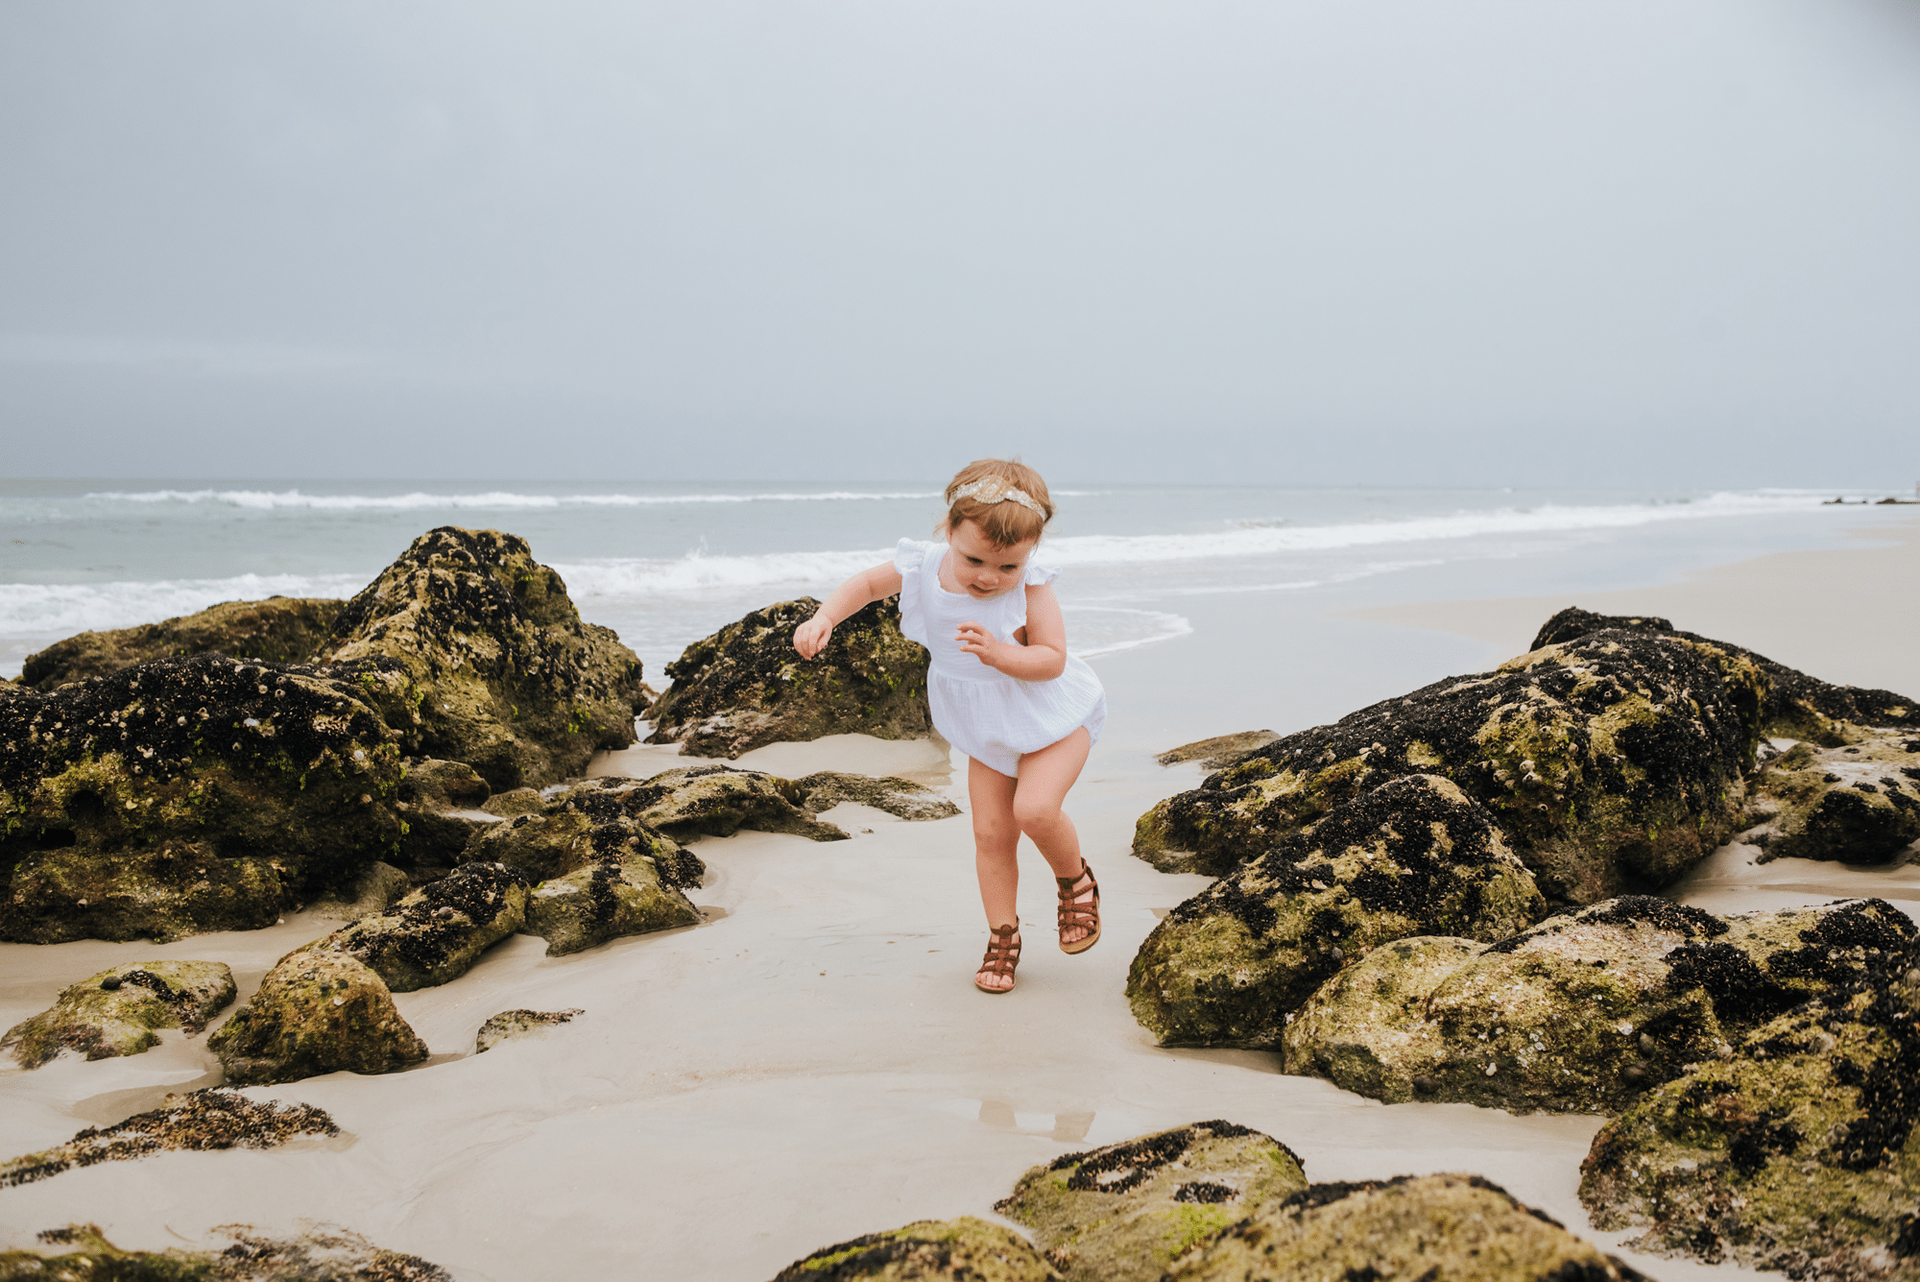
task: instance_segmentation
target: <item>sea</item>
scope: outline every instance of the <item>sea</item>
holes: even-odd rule
[[[756,607],[827,591],[854,571],[887,560],[897,539],[935,537],[943,477],[883,483],[743,483],[105,480],[0,480],[0,675],[16,677],[29,653],[82,630],[119,628],[193,612],[224,600],[288,596],[351,597],[422,532],[445,524],[518,533],[563,577],[584,618],[616,629],[656,683],[686,646]],[[1884,491],[1577,489],[1076,485],[1067,480],[1053,491],[1059,512],[1037,557],[1057,567],[1071,650],[1089,658],[1175,643],[1201,626],[1235,627],[1234,601],[1285,601],[1295,613],[1421,600],[1615,588],[1670,581],[1689,570],[1782,550],[1838,546],[1879,522],[1911,518],[1912,508],[1862,505]]]

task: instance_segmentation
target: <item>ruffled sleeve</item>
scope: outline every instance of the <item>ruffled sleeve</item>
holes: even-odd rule
[[[1024,586],[1037,586],[1049,584],[1059,575],[1059,569],[1030,560],[1026,571]]]
[[[922,593],[925,559],[935,544],[903,538],[897,543],[892,563],[903,579],[900,597],[901,630],[905,637],[922,645],[928,645]]]

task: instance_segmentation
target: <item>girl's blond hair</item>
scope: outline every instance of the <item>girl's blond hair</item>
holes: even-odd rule
[[[994,546],[1004,547],[1030,540],[1038,540],[1055,510],[1044,481],[1035,470],[1016,459],[980,459],[959,470],[944,492],[949,508],[944,530],[949,533],[965,521],[974,520]],[[962,489],[976,492],[957,496]]]

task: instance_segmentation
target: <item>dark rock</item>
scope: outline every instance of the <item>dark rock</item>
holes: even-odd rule
[[[1350,800],[1389,780],[1418,773],[1444,776],[1486,808],[1551,902],[1578,904],[1667,885],[1734,831],[1759,735],[1758,712],[1767,695],[1767,678],[1752,661],[1719,646],[1660,634],[1618,629],[1528,653],[1487,674],[1445,680],[1322,726],[1283,737],[1150,810],[1138,823],[1134,851],[1158,867],[1223,875]]]
[[[1307,1186],[1298,1156],[1284,1145],[1262,1133],[1222,1121],[1208,1121],[1168,1130],[1087,1152],[1071,1153],[1029,1170],[995,1210],[1032,1230],[1035,1243],[1070,1282],[1155,1282],[1170,1263],[1200,1239],[1212,1235],[1262,1205],[1285,1197]]]
[[[389,988],[376,972],[355,958],[336,952],[303,950],[286,957],[268,973],[256,995],[209,1038],[208,1047],[220,1060],[229,1082],[242,1085],[284,1082],[344,1070],[365,1074],[383,1073],[425,1060],[429,1050],[395,1009]]]
[[[420,537],[386,570],[342,609],[324,649],[325,662],[353,669],[373,659],[400,666],[406,678],[399,688],[370,678],[371,693],[403,740],[406,753],[443,758],[471,765],[496,790],[549,783],[583,773],[594,750],[622,748],[634,742],[633,720],[641,704],[641,664],[610,629],[582,623],[557,573],[535,562],[525,540],[495,531],[440,527]]]
[[[1314,1185],[1277,1202],[1271,1202],[1195,1248],[1166,1272],[1166,1282],[1293,1282],[1306,1278],[1374,1282],[1400,1278],[1425,1282],[1647,1282],[1640,1273],[1566,1231],[1557,1221],[1513,1198],[1501,1187],[1474,1175],[1440,1174],[1379,1181]]]
[[[814,818],[804,808],[807,797],[794,782],[765,773],[718,765],[672,769],[642,781],[614,778],[593,779],[583,786],[616,795],[624,812],[655,830],[683,842],[699,836],[730,836],[741,828],[803,836],[815,841],[846,840],[848,835],[837,826]],[[582,790],[577,789],[568,795],[577,798]]]
[[[70,1245],[79,1249],[54,1256],[22,1251],[0,1252],[0,1280],[54,1278],[79,1282],[451,1282],[451,1274],[422,1258],[380,1248],[358,1235],[330,1226],[318,1226],[294,1238],[268,1238],[232,1225],[216,1230],[233,1243],[219,1252],[196,1252],[174,1249],[161,1252],[122,1251],[106,1239],[97,1225],[83,1224],[40,1233],[39,1240],[50,1245]]]
[[[531,788],[519,788],[496,794],[486,801],[480,808],[485,813],[504,818],[513,818],[523,814],[539,813],[545,808],[546,802],[540,790]]]
[[[365,917],[305,947],[304,953],[350,955],[376,972],[391,992],[406,992],[447,983],[468,971],[486,948],[522,928],[527,919],[529,893],[526,876],[499,863],[468,863],[446,877],[419,888],[382,913]]]
[[[31,655],[24,662],[20,684],[45,692],[64,684],[107,675],[130,666],[155,660],[215,652],[234,659],[249,659],[276,664],[309,663],[329,631],[344,602],[328,599],[299,599],[276,596],[263,601],[229,601],[191,615],[120,630],[81,633]]]
[[[86,938],[117,940],[149,938],[162,943],[205,931],[261,929],[272,925],[297,902],[285,862],[270,856],[219,857],[212,843],[164,840],[156,847],[103,852],[76,846],[32,853],[13,870],[9,901],[0,912],[0,934],[19,942],[50,943]]]
[[[927,651],[901,634],[896,601],[874,602],[838,624],[826,648],[812,660],[802,660],[791,646],[794,629],[812,616],[820,603],[810,597],[762,608],[689,647],[666,670],[673,684],[646,713],[653,729],[647,743],[680,743],[683,754],[730,758],[775,741],[805,741],[840,733],[861,733],[884,739],[923,738],[932,728],[926,693]]]
[[[180,1028],[190,1034],[200,1032],[214,1014],[234,1000],[236,990],[231,971],[223,962],[155,961],[117,966],[64,989],[52,1008],[11,1028],[0,1041],[0,1050],[10,1051],[22,1068],[36,1068],[63,1050],[75,1050],[90,1060],[141,1053],[159,1043],[158,1028]]]
[[[1061,1282],[1061,1277],[1030,1243],[1012,1231],[970,1216],[948,1221],[919,1221],[892,1231],[868,1235],[821,1249],[783,1269],[772,1282]]]
[[[549,1028],[569,1022],[584,1011],[576,1008],[558,1011],[543,1012],[526,1009],[517,1009],[500,1012],[490,1017],[483,1023],[476,1036],[475,1054],[483,1053],[506,1041],[523,1039],[542,1034]]]
[[[1754,795],[1746,818],[1762,825],[1742,838],[1764,848],[1761,863],[1786,856],[1855,864],[1891,861],[1920,836],[1920,743],[1911,731],[1859,731],[1846,746],[1822,749],[1804,741],[1766,763],[1753,783]]]
[[[482,809],[491,799],[491,788],[476,770],[464,763],[429,758],[407,763],[397,794],[396,809],[402,820],[404,830],[399,845],[398,861],[408,870],[424,879],[443,873],[461,860],[463,853],[476,834],[491,826],[498,817]]]
[[[317,916],[357,921],[362,918],[383,913],[413,889],[408,874],[386,863],[377,862],[370,865],[350,883],[308,905],[308,910]]]
[[[844,802],[863,804],[909,821],[930,821],[953,817],[962,813],[957,806],[931,789],[909,780],[897,777],[877,777],[841,772],[817,772],[794,781],[794,786],[802,798],[801,806],[809,815],[816,815]]]
[[[1197,759],[1206,769],[1217,770],[1236,764],[1252,751],[1278,740],[1281,736],[1270,730],[1264,729],[1212,737],[1180,746],[1157,755],[1155,760],[1166,767]]]
[[[1444,778],[1417,775],[1396,779],[1336,808],[1316,826],[1279,844],[1167,914],[1143,943],[1130,969],[1127,992],[1135,1017],[1163,1043],[1250,1046],[1277,1046],[1290,1014],[1351,958],[1392,940],[1415,935],[1460,935],[1489,942],[1509,937],[1538,919],[1546,908],[1527,869],[1514,857],[1483,809]]]

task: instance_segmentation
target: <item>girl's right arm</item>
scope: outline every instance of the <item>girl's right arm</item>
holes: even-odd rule
[[[805,659],[812,659],[826,646],[835,625],[870,603],[899,593],[902,588],[902,577],[892,563],[871,567],[854,575],[833,592],[811,618],[796,628],[793,642],[795,650]]]

